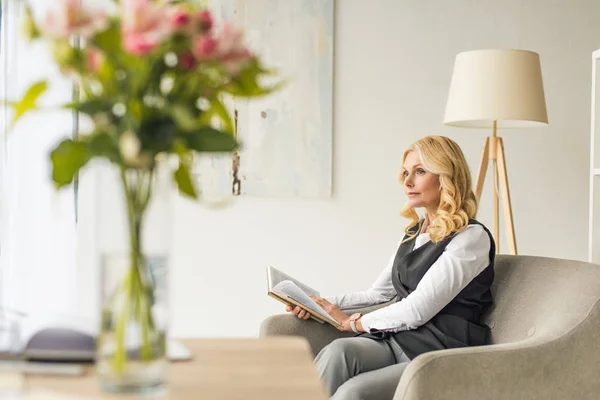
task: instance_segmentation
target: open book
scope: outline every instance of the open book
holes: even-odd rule
[[[337,328],[341,325],[309,296],[315,296],[319,297],[319,292],[302,283],[271,266],[267,268],[267,281],[268,295],[287,305],[295,305],[299,306],[311,314],[311,317],[321,323],[327,322]]]

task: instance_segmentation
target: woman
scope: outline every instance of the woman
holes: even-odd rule
[[[495,243],[488,229],[475,220],[477,201],[472,190],[471,175],[465,158],[459,146],[449,138],[438,136],[428,136],[414,143],[404,154],[399,179],[409,200],[400,214],[410,220],[403,239],[386,267],[369,290],[337,296],[328,300],[321,298],[314,298],[331,316],[342,323],[340,330],[358,333],[355,337],[337,339],[324,348],[315,358],[315,366],[333,399],[392,399],[403,371],[411,359],[428,351],[485,344],[490,329],[479,321],[492,304],[491,286],[494,276]],[[396,295],[398,301],[365,315],[358,314],[348,315],[341,310],[363,307],[391,301]],[[308,319],[310,315],[298,307],[288,306],[286,310],[303,319]],[[424,217],[420,219],[414,208],[423,208]]]

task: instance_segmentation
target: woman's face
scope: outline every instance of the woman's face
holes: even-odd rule
[[[407,155],[403,165],[400,171],[400,180],[404,185],[404,189],[407,196],[409,205],[414,208],[422,207],[430,211],[434,211],[438,208],[440,200],[440,189],[439,176],[426,170],[423,166],[418,153],[414,151],[410,151]]]

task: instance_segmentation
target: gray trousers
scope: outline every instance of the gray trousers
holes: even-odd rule
[[[332,400],[369,400],[373,399],[382,400],[392,400],[403,372],[410,360],[402,353],[399,358],[401,362],[397,363],[398,351],[394,352],[386,342],[360,337],[336,339],[320,351],[314,361],[316,369],[330,395]]]

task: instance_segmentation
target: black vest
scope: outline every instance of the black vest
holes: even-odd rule
[[[378,331],[362,334],[362,336],[395,341],[410,359],[426,352],[451,348],[482,345],[486,344],[489,333],[489,327],[480,323],[480,318],[493,304],[492,294],[490,290],[494,277],[495,242],[488,229],[476,220],[470,220],[469,224],[477,224],[483,227],[490,239],[489,265],[478,275],[446,306],[439,313],[426,323],[416,329],[392,333]],[[455,232],[438,243],[429,242],[414,250],[416,236],[400,245],[395,257],[392,274],[392,281],[398,295],[398,302],[415,290],[417,285],[428,270],[442,254],[447,246],[456,234]],[[409,232],[414,233],[418,230],[420,225],[416,224]]]

